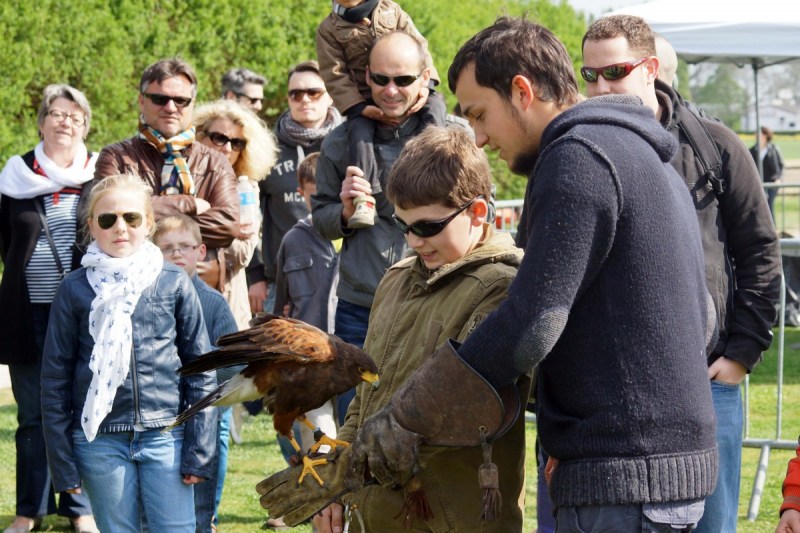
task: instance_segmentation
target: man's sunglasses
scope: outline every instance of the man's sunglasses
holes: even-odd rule
[[[112,228],[116,223],[118,216],[122,217],[128,227],[137,228],[142,224],[143,216],[140,212],[126,212],[124,213],[102,213],[96,217],[97,223],[100,228],[104,230]]]
[[[447,225],[466,209],[471,206],[474,201],[484,196],[479,194],[479,196],[460,207],[453,213],[444,219],[433,221],[420,220],[412,224],[408,224],[395,214],[392,215],[395,223],[404,234],[412,233],[418,237],[423,238],[433,237],[443,231]]]
[[[399,87],[406,87],[414,83],[422,74],[414,75],[404,75],[392,77],[372,72],[369,72],[369,76],[372,82],[380,86],[385,86],[394,81],[395,85]]]
[[[245,99],[248,100],[251,106],[255,106],[257,104],[263,103],[264,98],[262,97],[251,97],[245,94],[241,93],[234,92],[235,95],[239,98]]]
[[[324,93],[325,95],[326,90],[322,88],[310,88],[306,89],[293,89],[288,91],[288,96],[292,101],[296,102],[300,102],[304,99],[302,98],[307,95],[311,101],[317,101]]]
[[[183,108],[187,106],[192,102],[193,98],[189,97],[176,96],[172,96],[155,93],[141,93],[146,97],[152,101],[156,106],[163,106],[167,105],[169,101],[173,101],[178,108]]]
[[[216,145],[222,147],[226,144],[230,142],[232,150],[240,152],[246,147],[247,140],[238,138],[230,138],[223,134],[218,132],[206,132],[211,141]]]
[[[584,80],[591,83],[597,82],[600,76],[609,81],[615,81],[626,77],[637,67],[650,58],[646,57],[634,61],[618,63],[596,68],[592,67],[584,66],[579,70]]]

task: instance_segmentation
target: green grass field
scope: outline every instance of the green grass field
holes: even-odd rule
[[[275,440],[270,418],[265,415],[248,419],[243,430],[243,444],[231,446],[228,475],[220,511],[220,533],[241,533],[259,531],[267,515],[259,506],[254,486],[269,474],[283,468],[283,462]],[[762,497],[760,513],[755,523],[745,520],[759,458],[759,450],[746,448],[743,452],[741,496],[739,510],[739,531],[745,533],[773,533],[781,500],[780,489],[788,460],[795,453],[784,449],[772,451],[767,472],[767,481]],[[765,360],[751,377],[749,400],[750,425],[749,436],[753,438],[774,438],[776,433],[777,369],[776,351],[774,347],[765,356]],[[4,527],[13,519],[15,500],[15,467],[14,435],[16,409],[10,390],[0,390],[0,483],[0,527]],[[800,330],[789,329],[785,338],[784,399],[782,438],[793,440],[800,431]],[[528,431],[528,442],[526,498],[526,521],[524,532],[534,531],[536,494],[535,465],[532,451],[536,430],[530,425]],[[71,532],[67,519],[51,516],[46,519],[44,530],[54,532]],[[305,525],[294,529],[300,533],[310,533],[310,526]]]

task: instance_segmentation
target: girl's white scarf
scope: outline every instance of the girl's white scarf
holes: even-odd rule
[[[87,278],[96,295],[92,302],[89,317],[89,331],[95,341],[89,365],[93,374],[84,405],[81,423],[88,441],[93,441],[103,420],[111,410],[118,387],[122,384],[129,372],[132,355],[132,315],[143,290],[154,283],[163,266],[163,256],[159,248],[146,240],[138,251],[125,258],[114,258],[107,255],[93,241],[82,259],[82,264],[86,269]]]
[[[34,149],[35,158],[46,176],[39,175],[27,166],[21,156],[17,155],[10,158],[0,174],[0,194],[16,199],[28,199],[43,195],[55,193],[66,187],[81,188],[83,184],[93,178],[97,157],[96,153],[87,161],[87,150],[84,144],[80,144],[70,167],[60,167],[45,154],[42,141]]]

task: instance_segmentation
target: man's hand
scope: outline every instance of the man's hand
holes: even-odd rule
[[[342,533],[344,521],[343,516],[343,506],[338,503],[333,503],[318,513],[314,515],[312,522],[315,529],[318,533]]]
[[[196,215],[200,215],[208,211],[211,207],[210,203],[204,199],[196,197],[194,197],[196,211]]]
[[[345,480],[345,484],[349,490],[355,492],[364,486],[368,471],[382,487],[394,489],[402,488],[419,470],[418,464],[419,448],[423,439],[422,435],[403,428],[392,415],[388,407],[384,407],[365,422],[356,435],[354,442],[349,448],[350,454],[350,461]]]
[[[189,474],[183,474],[182,479],[184,484],[189,485],[193,485],[202,482],[206,478],[204,478]]]
[[[419,95],[415,103],[408,109],[406,113],[406,117],[414,114],[420,111],[421,109],[427,102],[429,94],[429,89],[426,87],[422,87],[420,90]]]
[[[746,368],[740,363],[731,359],[721,356],[708,368],[708,376],[710,380],[715,380],[734,385],[740,384],[744,379],[747,373]]]
[[[353,215],[355,211],[355,207],[353,201],[354,198],[371,194],[372,189],[370,183],[363,177],[364,173],[360,168],[353,166],[349,166],[346,170],[346,175],[342,185],[341,191],[339,196],[343,206],[342,213],[342,222],[344,226]]]
[[[778,525],[774,533],[800,533],[800,511],[793,509],[787,509],[782,514]]]
[[[260,281],[251,285],[248,289],[248,296],[251,312],[254,314],[264,311],[264,303],[268,296],[268,285],[266,281]]]

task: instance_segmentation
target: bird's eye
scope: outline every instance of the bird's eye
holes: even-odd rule
[[[359,367],[358,370],[359,373],[364,373],[368,371],[363,367]]]

